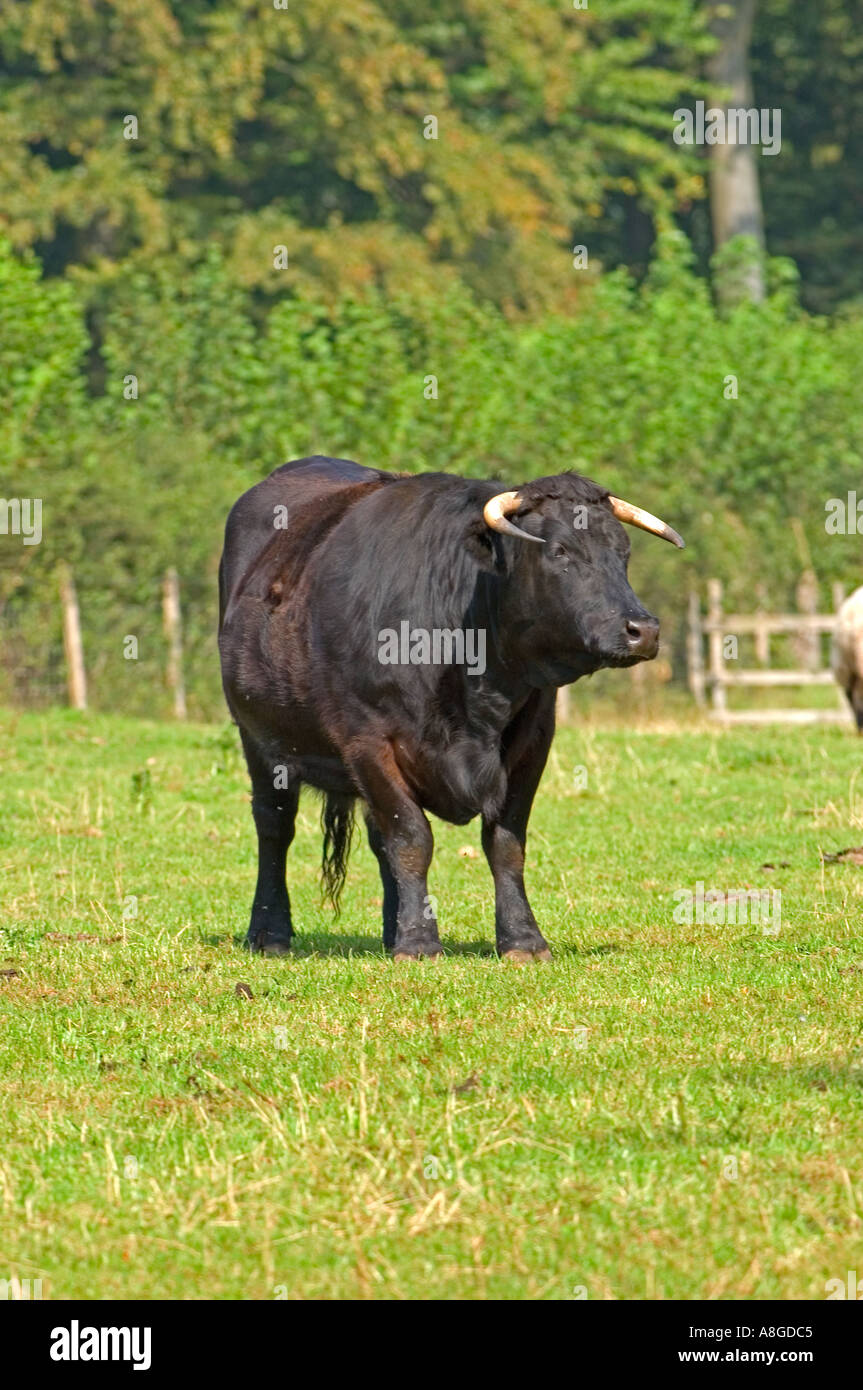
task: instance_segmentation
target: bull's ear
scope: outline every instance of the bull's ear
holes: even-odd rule
[[[484,519],[480,516],[469,523],[466,535],[466,550],[480,568],[493,573],[502,573],[506,570],[503,548],[497,535],[489,529]]]

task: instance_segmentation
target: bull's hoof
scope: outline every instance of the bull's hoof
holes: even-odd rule
[[[513,948],[502,953],[502,959],[515,964],[526,964],[530,962],[550,962],[553,958],[552,953],[549,947],[545,946],[535,951]]]
[[[439,945],[435,948],[431,947],[414,951],[396,950],[392,955],[393,962],[397,963],[422,960],[427,960],[434,963],[442,959],[442,949]]]
[[[290,953],[292,938],[277,935],[263,931],[258,933],[254,936],[247,935],[244,944],[244,948],[252,953],[270,956],[283,956]]]

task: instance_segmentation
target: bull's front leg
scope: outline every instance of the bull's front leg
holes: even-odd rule
[[[526,831],[534,796],[546,761],[554,730],[554,691],[543,693],[526,713],[520,727],[512,731],[509,756],[506,761],[509,788],[501,812],[494,819],[482,817],[482,845],[494,880],[496,944],[500,956],[516,961],[552,959],[551,951],[541,933],[527,898],[524,882]]]
[[[381,864],[388,872],[384,878],[385,892],[389,881],[390,892],[385,899],[384,922],[384,943],[395,961],[437,956],[443,951],[428,893],[427,876],[433,853],[433,838],[430,826],[421,808],[411,795],[389,746],[375,758],[363,758],[352,763],[352,771],[366,803],[371,845]]]
[[[525,857],[526,825],[505,818],[493,823],[483,821],[482,844],[494,879],[495,891],[495,922],[497,951],[502,957],[519,961],[528,959],[551,960],[552,953],[540,931],[526,895],[523,876]]]

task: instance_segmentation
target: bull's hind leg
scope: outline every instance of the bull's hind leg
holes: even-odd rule
[[[438,956],[442,950],[435,917],[428,893],[426,880],[433,852],[433,837],[428,821],[407,787],[389,746],[375,754],[353,758],[351,770],[368,808],[367,818],[377,835],[370,834],[370,843],[379,860],[385,893],[384,923],[385,943],[395,959]],[[393,882],[388,899],[385,866]]]
[[[284,788],[276,785],[284,779],[278,767],[270,768],[265,764],[257,750],[244,737],[243,742],[252,782],[252,808],[258,840],[258,873],[249,926],[245,944],[248,949],[270,955],[280,955],[288,952],[293,934],[289,896],[285,879],[287,851],[294,837],[300,785],[297,781]]]
[[[397,934],[398,902],[398,887],[387,858],[383,838],[370,813],[365,814],[369,845],[377,860],[383,889],[383,942],[385,949],[390,950],[394,947]]]

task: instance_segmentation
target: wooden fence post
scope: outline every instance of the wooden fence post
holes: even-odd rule
[[[843,581],[833,581],[831,588],[831,593],[833,609],[837,614],[846,597],[846,590]],[[839,709],[846,712],[846,696],[837,683],[837,700]]]
[[[757,604],[756,615],[760,620],[755,629],[754,637],[756,660],[760,666],[768,667],[770,663],[769,654],[769,631],[763,619],[766,614],[766,588],[762,582],[756,585],[756,600]]]
[[[164,630],[168,645],[167,684],[173,695],[174,716],[181,720],[186,718],[187,712],[182,664],[183,655],[179,581],[176,569],[172,568],[166,572],[163,584],[163,610]]]
[[[699,598],[696,588],[691,588],[688,595],[687,624],[687,666],[689,687],[698,708],[705,705],[705,679],[703,649],[703,639]]]
[[[78,601],[73,576],[68,565],[62,564],[59,573],[60,593],[63,611],[63,636],[67,673],[67,684],[70,704],[73,709],[84,711],[87,707],[86,678]]]
[[[709,664],[713,710],[718,717],[724,715],[727,707],[726,689],[724,679],[723,635],[722,622],[722,581],[712,578],[708,583],[709,650]]]
[[[821,638],[819,633],[813,629],[803,629],[797,636],[795,644],[797,658],[803,669],[812,672],[817,671],[821,665]],[[796,599],[798,612],[812,618],[816,617],[818,605],[818,585],[814,570],[806,569],[801,576],[796,589]]]

